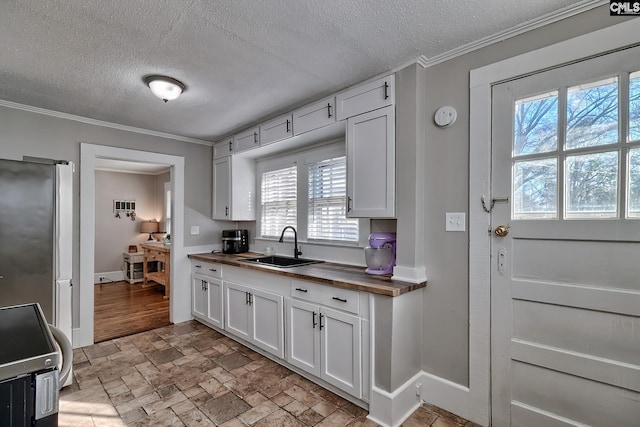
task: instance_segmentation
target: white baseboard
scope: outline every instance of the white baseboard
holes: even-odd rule
[[[466,419],[470,419],[470,409],[469,411],[470,397],[469,388],[437,376],[422,371],[421,379],[422,387],[421,397],[424,402],[429,403],[461,417]]]
[[[469,403],[470,399],[469,388],[437,376],[421,371],[393,392],[390,393],[373,386],[371,395],[369,419],[378,424],[385,427],[398,427],[424,402],[434,405],[458,416],[475,421],[470,419]],[[418,386],[420,386],[420,397],[416,395]]]
[[[72,331],[72,347],[74,348],[78,348],[82,347],[84,343],[81,341],[83,341],[81,336],[82,332],[80,328],[73,328]]]
[[[368,418],[374,422],[384,427],[395,427],[399,426],[420,406],[422,402],[420,398],[416,393],[416,387],[421,381],[424,372],[421,371],[394,391],[390,393],[378,388],[374,385],[371,392]]]
[[[94,273],[94,284],[103,283],[115,282],[124,280],[124,273],[121,271],[113,271],[109,272]],[[101,281],[100,278],[105,278],[106,280]]]

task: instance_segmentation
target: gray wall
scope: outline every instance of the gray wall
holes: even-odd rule
[[[140,234],[140,222],[152,220],[158,221],[163,220],[163,187],[164,181],[160,180],[158,176],[141,174],[103,171],[95,171],[95,254],[94,269],[96,274],[122,270],[123,264],[123,257],[122,253],[127,251],[129,245],[138,245],[148,240],[148,234]],[[136,221],[132,220],[123,214],[118,219],[113,212],[113,200],[136,200]]]
[[[424,125],[426,132],[426,152],[421,162],[426,171],[425,206],[426,225],[425,238],[426,245],[425,260],[427,270],[428,286],[424,293],[424,326],[422,364],[423,370],[463,385],[468,385],[468,326],[469,250],[468,233],[445,232],[445,212],[468,212],[469,148],[470,141],[469,134],[469,74],[470,70],[609,26],[621,23],[624,19],[609,16],[608,6],[604,6],[473,52],[424,70],[426,85],[423,95],[426,102]],[[458,114],[457,121],[451,128],[438,129],[433,122],[433,114],[442,105],[455,106]]]
[[[169,139],[83,123],[55,117],[0,106],[0,158],[21,160],[24,155],[39,157],[70,160],[80,167],[79,160],[80,142],[109,146],[113,146],[180,156],[185,158],[185,230],[174,230],[183,233],[185,246],[208,245],[219,241],[221,227],[210,219],[212,183],[211,171],[212,147],[203,145],[181,142]],[[79,173],[77,169],[74,178],[74,190],[73,283],[79,285]],[[73,286],[74,327],[78,327],[79,317],[79,286]],[[189,230],[192,225],[200,226],[200,235],[190,235]]]

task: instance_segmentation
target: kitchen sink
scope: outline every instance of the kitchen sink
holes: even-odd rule
[[[325,261],[317,260],[279,256],[262,256],[264,257],[250,258],[244,259],[241,261],[252,263],[285,268],[305,265],[324,262]]]

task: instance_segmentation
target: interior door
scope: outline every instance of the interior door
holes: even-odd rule
[[[492,422],[493,426],[640,426],[640,279],[640,122],[640,50],[636,47],[494,86],[492,120],[492,196],[483,201],[485,209],[491,212],[491,224]]]

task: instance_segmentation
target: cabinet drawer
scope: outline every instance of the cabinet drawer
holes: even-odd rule
[[[148,261],[158,261],[165,262],[166,260],[167,255],[165,252],[154,250],[145,250],[145,255]]]
[[[296,280],[292,280],[291,287],[291,295],[295,298],[304,300],[322,305],[357,314],[359,313],[359,292],[352,290],[318,284],[305,281]]]
[[[220,264],[205,262],[197,260],[192,260],[191,265],[191,271],[193,274],[204,275],[211,277],[220,278],[222,277],[222,269]]]

